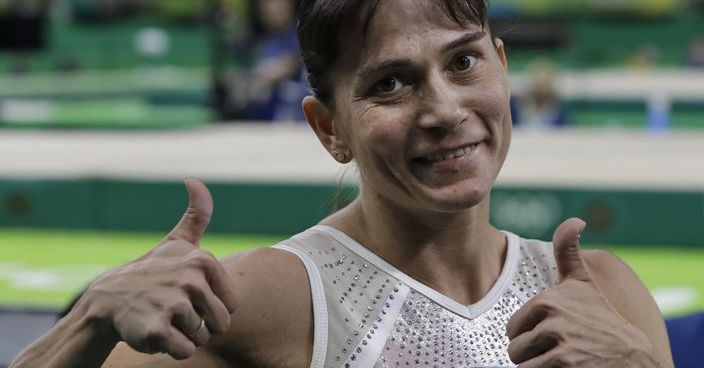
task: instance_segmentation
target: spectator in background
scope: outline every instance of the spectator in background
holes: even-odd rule
[[[538,130],[543,130],[565,126],[567,122],[567,114],[565,106],[559,96],[556,86],[556,73],[554,65],[548,60],[544,59],[540,59],[531,64],[528,69],[526,90],[512,102],[512,112],[514,120],[514,125],[519,126],[523,129]]]
[[[18,76],[24,75],[31,71],[33,57],[37,51],[42,50],[45,46],[46,13],[50,0],[0,0],[0,51],[9,53],[6,72]]]
[[[690,46],[690,48],[687,61],[687,65],[694,68],[704,69],[704,36],[700,36],[693,40]]]
[[[254,26],[259,31],[254,43],[255,53],[252,68],[247,79],[247,95],[246,118],[255,121],[303,121],[304,119],[300,106],[302,100],[308,93],[299,56],[299,49],[295,28],[296,16],[295,12],[296,4],[295,0],[256,0],[251,3],[254,19]]]
[[[662,50],[657,44],[644,44],[634,51],[634,52],[627,56],[626,63],[628,68],[635,70],[647,70],[656,68],[661,61],[662,55]]]

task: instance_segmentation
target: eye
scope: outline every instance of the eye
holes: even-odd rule
[[[462,54],[457,56],[452,60],[451,67],[452,71],[466,71],[472,69],[477,62],[477,58],[474,56],[466,54]]]
[[[398,78],[394,77],[388,77],[383,79],[376,83],[374,87],[374,91],[378,93],[391,93],[395,92],[401,88],[402,84]]]

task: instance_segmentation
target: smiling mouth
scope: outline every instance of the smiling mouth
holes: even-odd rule
[[[470,153],[475,150],[479,143],[475,143],[468,145],[464,146],[457,149],[451,150],[446,151],[418,158],[417,160],[428,163],[435,163],[448,160],[455,159],[462,157]]]

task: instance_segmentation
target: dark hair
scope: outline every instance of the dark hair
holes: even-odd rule
[[[345,27],[349,27],[358,12],[367,4],[366,23],[364,29],[366,29],[378,5],[380,0],[302,0],[300,4],[297,31],[302,58],[307,71],[309,84],[315,96],[327,104],[331,103],[331,97],[330,85],[326,79],[326,75],[338,56],[338,38]],[[484,26],[487,20],[486,9],[486,0],[442,0],[441,4],[448,17],[458,24],[463,25],[468,22],[477,25]]]

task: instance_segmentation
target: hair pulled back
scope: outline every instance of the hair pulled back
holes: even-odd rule
[[[331,86],[326,77],[330,69],[337,59],[339,52],[339,39],[343,31],[351,26],[352,20],[357,18],[358,12],[363,10],[367,12],[364,17],[366,24],[365,31],[378,5],[381,0],[302,0],[299,7],[297,32],[301,51],[301,55],[308,74],[308,81],[314,95],[327,104],[331,104]],[[463,25],[470,23],[482,26],[486,25],[486,0],[425,0],[429,1],[439,1],[448,17],[458,24]]]

